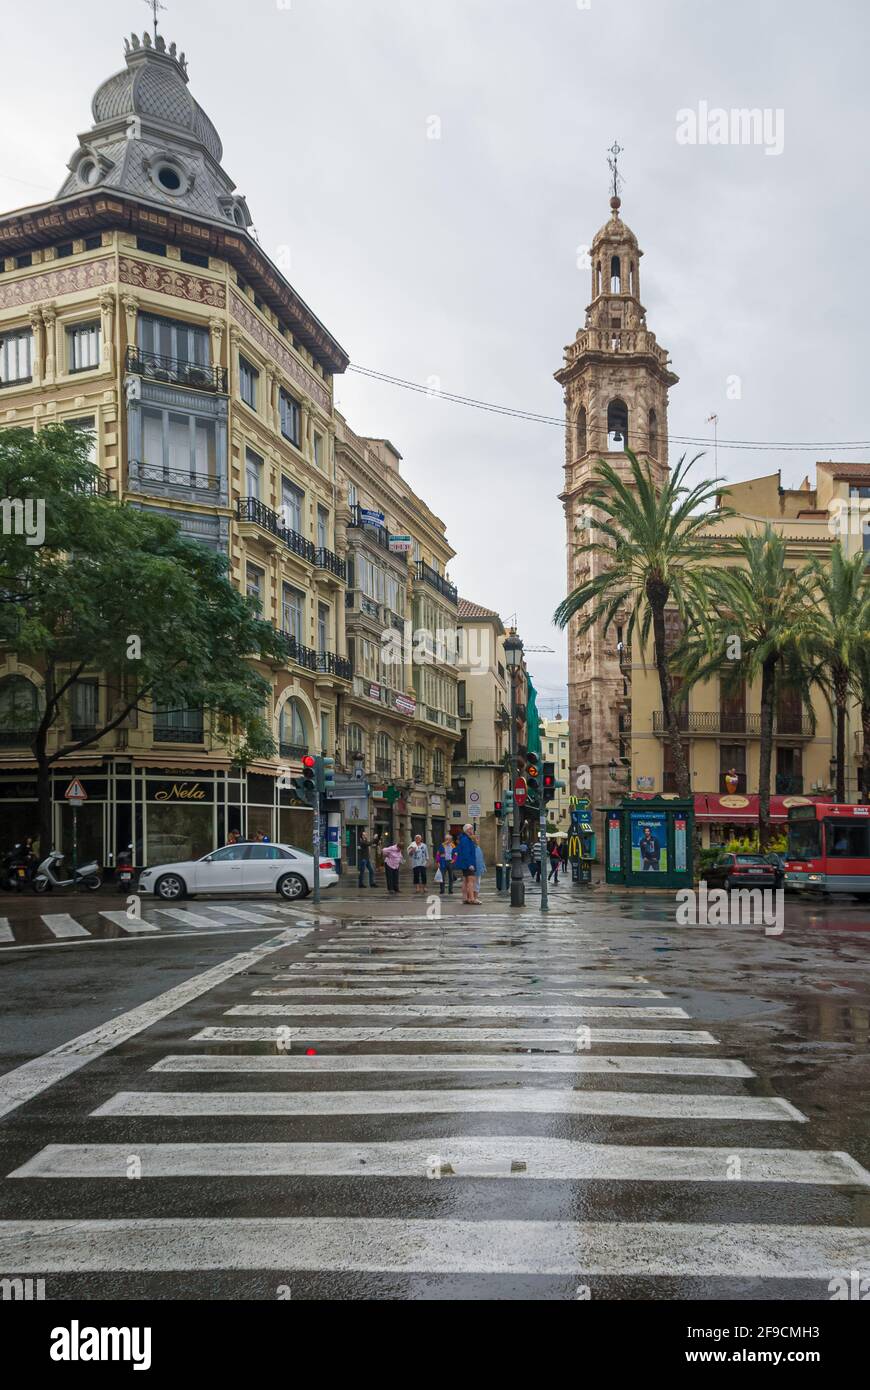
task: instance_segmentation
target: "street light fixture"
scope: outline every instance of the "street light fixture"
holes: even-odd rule
[[[516,786],[518,771],[518,749],[516,719],[516,673],[522,667],[524,647],[515,632],[511,631],[504,641],[505,661],[510,674],[510,754],[512,791]],[[520,834],[520,823],[521,809],[514,797],[514,803],[511,830],[511,907],[523,907],[525,900],[525,885],[523,876]]]

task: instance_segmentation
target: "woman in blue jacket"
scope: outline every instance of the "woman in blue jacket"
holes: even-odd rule
[[[475,881],[477,870],[477,845],[471,824],[466,824],[463,828],[463,832],[459,839],[455,863],[457,868],[462,875],[463,883],[463,902],[469,904],[473,904],[480,901],[475,894]]]

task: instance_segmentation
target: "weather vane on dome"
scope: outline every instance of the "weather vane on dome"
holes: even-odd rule
[[[616,140],[608,152],[608,165],[610,169],[612,177],[612,198],[618,199],[624,181],[618,170],[618,156],[625,151]]]
[[[153,18],[154,33],[155,41],[158,36],[158,12],[167,8],[158,0],[142,0],[152,12]]]

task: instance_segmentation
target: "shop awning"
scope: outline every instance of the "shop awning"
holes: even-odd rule
[[[695,795],[695,817],[699,823],[757,824],[759,813],[759,795],[701,793]],[[822,795],[813,797],[772,795],[770,799],[770,813],[771,821],[787,822],[790,808],[794,806],[808,805],[827,800]],[[634,793],[632,799],[643,800],[653,799],[655,793]],[[663,800],[676,799],[666,793]]]

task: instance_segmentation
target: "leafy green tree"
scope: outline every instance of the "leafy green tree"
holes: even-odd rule
[[[769,523],[760,531],[736,536],[725,552],[736,564],[714,570],[707,601],[716,620],[702,622],[689,633],[676,658],[689,686],[719,673],[726,686],[761,681],[759,797],[759,839],[764,850],[770,845],[770,788],[775,716],[778,688],[797,689],[803,704],[809,709],[809,641],[812,628],[812,566],[808,563],[796,570],[787,566],[787,545],[781,534]]]
[[[863,739],[862,772],[862,802],[870,804],[870,641],[857,656],[854,671],[855,691],[860,704]]]
[[[814,679],[824,693],[835,718],[836,798],[840,804],[846,801],[846,724],[850,695],[862,696],[859,668],[870,645],[870,554],[860,551],[849,559],[839,541],[833,546],[829,560],[814,559],[811,568],[813,587],[813,619],[810,648],[815,660]]]
[[[678,795],[691,798],[692,790],[675,700],[672,664],[666,640],[666,609],[675,610],[685,628],[705,619],[714,572],[709,535],[712,525],[733,513],[727,508],[716,506],[720,486],[708,479],[690,486],[686,476],[696,460],[681,459],[658,489],[650,465],[627,450],[631,479],[624,478],[604,459],[599,460],[585,501],[590,510],[591,526],[601,535],[575,546],[576,553],[601,556],[602,568],[574,589],[558,607],[553,620],[564,629],[575,615],[580,618],[579,631],[584,634],[600,622],[605,633],[618,620],[626,619],[626,640],[629,647],[637,630],[642,652],[645,656],[652,634],[654,663],[658,674],[664,722],[672,753]]]
[[[240,762],[275,751],[264,714],[271,685],[251,662],[285,663],[290,652],[286,640],[257,615],[253,603],[229,583],[226,558],[182,535],[174,520],[100,495],[100,473],[88,458],[89,441],[81,432],[59,424],[38,431],[15,429],[0,431],[0,497],[23,503],[29,512],[7,508],[0,542],[0,643],[43,675],[42,701],[32,749],[36,762],[42,848],[51,845],[51,769],[59,760],[92,745],[141,710],[150,713],[154,702],[211,713],[234,757]],[[62,717],[76,683],[87,672],[98,673],[105,694],[98,726],[49,749],[49,734]],[[44,534],[39,545],[6,518],[35,513],[41,507]]]

